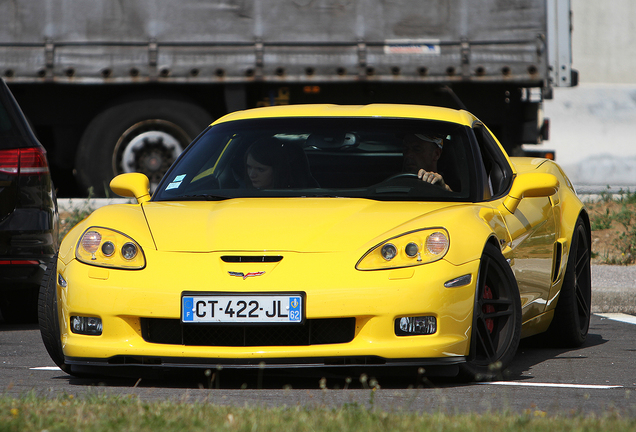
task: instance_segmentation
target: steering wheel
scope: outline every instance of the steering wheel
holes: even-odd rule
[[[430,183],[419,178],[417,174],[409,173],[400,173],[391,176],[381,182],[382,185],[386,185],[390,184],[404,186],[416,187],[419,189],[428,187],[432,187],[444,189],[443,183]],[[415,180],[415,185],[413,181],[413,180]]]
[[[383,183],[391,182],[395,180],[402,179],[409,179],[420,180],[417,174],[409,173],[400,173],[389,177],[382,182]]]

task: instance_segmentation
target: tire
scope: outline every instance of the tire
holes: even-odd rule
[[[212,121],[211,116],[198,106],[187,102],[167,99],[147,99],[120,104],[107,109],[94,118],[83,133],[76,155],[75,165],[76,177],[82,189],[98,197],[112,196],[109,186],[110,180],[116,175],[127,172],[142,172],[149,177],[152,192],[164,174],[178,155]]]
[[[591,312],[591,285],[590,260],[591,256],[589,236],[586,226],[583,221],[579,218],[573,232],[569,256],[563,283],[556,307],[554,317],[546,335],[546,339],[551,345],[570,348],[581,346],[585,341],[588,335]]]
[[[61,335],[58,316],[57,295],[57,274],[56,270],[57,256],[55,256],[48,265],[41,283],[38,301],[38,314],[41,336],[45,347],[49,355],[56,365],[64,372],[70,373],[70,366],[64,363],[64,356],[61,344]]]
[[[469,355],[466,363],[460,365],[460,375],[466,379],[480,381],[484,381],[503,378],[506,369],[511,362],[515,355],[519,344],[521,328],[521,305],[519,292],[516,280],[510,267],[498,248],[491,244],[487,244],[482,255],[477,284]]]

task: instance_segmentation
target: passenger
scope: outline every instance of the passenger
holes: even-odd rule
[[[423,134],[409,134],[404,138],[403,165],[403,172],[408,173],[417,174],[418,178],[429,183],[438,185],[449,191],[453,191],[445,182],[441,174],[438,173],[437,163],[442,154],[443,148],[443,139],[441,138]]]
[[[291,142],[284,143],[273,137],[258,140],[248,148],[245,158],[245,167],[246,183],[248,187],[260,189],[301,188],[317,188],[318,184],[311,174],[308,161],[304,151],[299,145]]]
[[[245,158],[245,168],[246,182],[249,187],[259,189],[266,189],[287,187],[288,183],[288,167],[287,158],[284,152],[282,143],[274,137],[269,137],[258,140],[248,148]]]

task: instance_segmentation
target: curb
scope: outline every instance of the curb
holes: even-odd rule
[[[609,265],[592,265],[592,312],[603,312],[636,314],[636,265],[627,266]]]
[[[600,288],[592,287],[592,302],[591,309],[592,313],[622,313],[636,315],[636,289],[626,290],[608,290],[604,288]]]

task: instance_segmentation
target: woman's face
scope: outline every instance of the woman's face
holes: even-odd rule
[[[248,154],[246,161],[247,174],[251,182],[253,187],[260,189],[271,187],[273,180],[273,168],[270,166],[262,164],[258,162],[253,158],[251,154]]]

